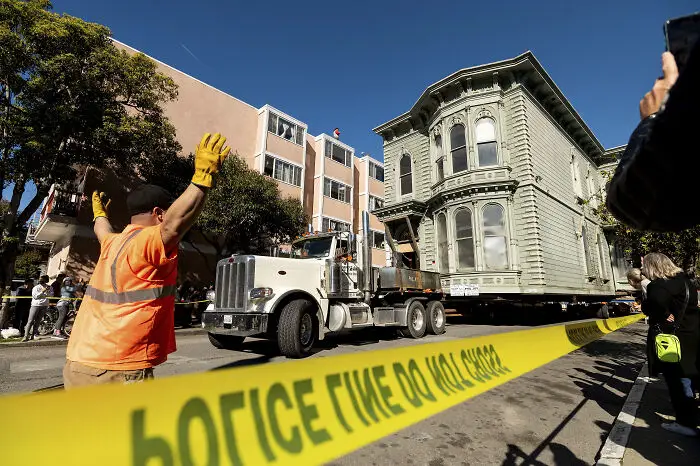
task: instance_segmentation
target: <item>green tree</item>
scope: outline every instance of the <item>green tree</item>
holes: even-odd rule
[[[599,205],[596,210],[597,214],[601,217],[603,223],[611,228],[614,236],[614,241],[621,247],[625,254],[632,260],[633,266],[637,267],[641,266],[641,258],[645,255],[652,252],[661,252],[670,257],[677,265],[685,270],[691,269],[696,270],[700,256],[700,225],[680,232],[670,233],[661,233],[635,230],[617,221],[608,210],[605,204],[602,192],[596,195]],[[608,181],[612,175],[608,175]]]
[[[44,263],[46,258],[40,251],[33,249],[28,249],[17,256],[14,269],[16,277],[23,278],[34,278],[39,276],[40,272],[40,266]]]
[[[147,165],[151,157],[175,158],[181,149],[175,138],[175,131],[164,115],[160,104],[177,98],[177,87],[171,79],[157,72],[155,63],[142,54],[131,55],[116,48],[106,27],[66,15],[54,14],[49,0],[0,0],[0,150],[0,187],[13,186],[8,206],[0,222],[0,289],[12,278],[14,261],[18,253],[21,230],[46,196],[52,184],[72,183],[77,177],[77,167],[88,166],[113,169],[120,173],[132,173],[135,178],[140,166]],[[20,201],[29,182],[36,186],[36,193],[25,208],[20,211]]]
[[[237,155],[230,155],[224,163],[216,185],[209,194],[205,207],[196,224],[199,231],[205,233],[208,240],[216,250],[219,257],[232,253],[263,253],[272,245],[290,241],[303,232],[307,223],[307,219],[300,200],[288,197],[282,197],[276,182],[260,173],[249,168],[244,160]]]

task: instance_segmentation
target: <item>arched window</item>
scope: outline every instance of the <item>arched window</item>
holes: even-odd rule
[[[492,119],[488,118],[481,118],[476,124],[476,135],[479,166],[482,167],[493,166],[498,165],[497,147],[495,129],[495,125]]]
[[[474,255],[474,243],[472,217],[471,211],[467,209],[460,209],[455,216],[455,233],[458,258],[458,270],[474,268],[475,264]]]
[[[412,193],[412,168],[411,159],[409,154],[403,154],[400,160],[400,168],[399,166],[400,174],[400,191],[401,195],[404,195]]]
[[[449,255],[447,233],[447,223],[445,214],[439,214],[437,217],[437,228],[438,248],[439,272],[444,273],[449,273]]]
[[[457,173],[468,169],[468,165],[466,144],[465,127],[459,124],[452,127],[450,134],[452,165],[452,173]]]
[[[435,135],[435,147],[437,156],[436,163],[436,178],[438,182],[444,180],[444,156],[442,144],[442,136],[438,134],[439,135]]]
[[[502,206],[498,204],[488,204],[483,211],[484,254],[485,260],[485,264],[487,268],[506,268],[508,264],[507,253],[506,228],[505,227],[504,210]]]

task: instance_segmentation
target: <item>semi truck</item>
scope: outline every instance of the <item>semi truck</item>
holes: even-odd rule
[[[223,349],[239,349],[246,337],[261,337],[276,341],[282,355],[291,358],[300,358],[311,354],[316,343],[328,335],[370,327],[395,327],[404,337],[421,338],[427,333],[440,334],[445,332],[445,311],[442,301],[444,297],[439,273],[400,267],[372,267],[369,239],[369,213],[362,212],[362,234],[340,231],[309,233],[291,243],[291,257],[244,255],[234,255],[218,262],[212,302],[203,314],[202,323],[213,346]]]

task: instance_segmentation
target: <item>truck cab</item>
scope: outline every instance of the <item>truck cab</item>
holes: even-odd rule
[[[363,235],[346,232],[319,232],[305,235],[292,243],[290,257],[235,255],[218,262],[213,303],[203,314],[202,324],[215,348],[238,349],[246,337],[262,337],[277,341],[281,353],[288,357],[303,357],[310,354],[315,343],[329,334],[374,326],[395,327],[408,337],[421,338],[428,332],[439,334],[445,331],[445,319],[439,275],[435,273],[394,267],[372,268],[368,236],[368,215],[363,213]]]

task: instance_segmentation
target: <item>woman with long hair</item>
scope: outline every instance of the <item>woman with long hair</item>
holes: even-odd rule
[[[676,417],[676,422],[661,424],[664,429],[687,436],[697,436],[697,408],[690,385],[690,380],[698,375],[696,363],[700,334],[699,327],[700,313],[698,309],[698,294],[696,288],[683,271],[672,262],[666,255],[659,253],[650,253],[644,257],[641,273],[651,281],[647,287],[647,298],[642,310],[649,318],[649,330],[647,345],[650,375],[657,376],[660,372],[664,376]],[[656,357],[655,338],[659,333],[675,333],[681,344],[681,361],[677,363],[662,362]]]

